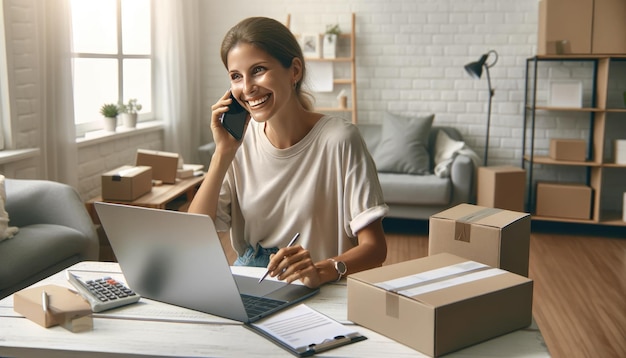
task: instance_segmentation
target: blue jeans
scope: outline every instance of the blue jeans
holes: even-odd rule
[[[271,254],[275,254],[279,249],[275,247],[273,248],[264,248],[257,244],[257,248],[256,250],[250,246],[248,247],[243,255],[238,257],[234,263],[234,266],[246,266],[261,267],[265,267],[269,264],[270,256]]]

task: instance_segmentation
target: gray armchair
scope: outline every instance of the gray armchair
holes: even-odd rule
[[[99,253],[99,243],[95,228],[81,199],[75,189],[70,186],[52,181],[12,179],[7,178],[5,182],[6,194],[6,207],[10,220],[9,225],[18,227],[19,231],[13,238],[0,242],[0,298],[5,297],[46,277],[83,260],[97,260]]]

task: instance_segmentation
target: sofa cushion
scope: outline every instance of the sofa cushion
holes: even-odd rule
[[[66,259],[80,254],[88,244],[83,233],[68,227],[51,224],[38,224],[22,227],[13,239],[0,242],[0,290],[11,286],[56,264]]]
[[[433,114],[427,116],[411,117],[400,116],[387,112],[383,121],[382,128],[382,134],[380,142],[373,154],[373,158],[379,172],[411,174],[427,174],[430,170],[430,157],[427,150],[429,134],[431,129],[434,116]]]
[[[384,197],[386,203],[391,204],[439,205],[446,205],[450,203],[451,197],[451,181],[447,178],[440,178],[434,175],[424,175],[417,178],[413,175],[408,174],[386,173],[379,173],[379,179]]]
[[[460,150],[464,148],[465,144],[463,141],[457,141],[452,139],[443,131],[439,131],[437,136],[434,157],[434,163],[435,167],[434,174],[440,177],[449,177],[451,164],[454,157]]]

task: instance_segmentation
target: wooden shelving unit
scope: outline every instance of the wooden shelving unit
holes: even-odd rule
[[[591,216],[589,220],[580,220],[550,217],[533,216],[533,219],[540,220],[620,226],[626,226],[626,222],[622,220],[621,211],[615,209],[616,199],[621,199],[626,189],[626,164],[614,164],[611,151],[613,139],[626,139],[626,105],[622,100],[626,85],[626,55],[560,55],[528,57],[526,64],[526,91],[522,148],[523,152],[522,166],[528,172],[527,211],[534,213],[536,203],[535,190],[536,179],[535,174],[536,166],[549,166],[557,169],[572,166],[583,168],[586,172],[585,184],[593,189]],[[543,117],[559,114],[583,113],[589,116],[587,160],[583,161],[559,161],[546,156],[536,155],[535,135],[537,129],[538,113]],[[569,108],[553,107],[537,104],[538,80],[550,72],[539,68],[540,64],[546,64],[556,68],[567,63],[577,63],[591,65],[591,78],[586,79],[591,85],[591,101],[582,108]],[[614,184],[620,180],[623,184]],[[615,181],[615,177],[622,178]]]
[[[357,104],[356,81],[356,32],[355,30],[356,16],[353,12],[351,15],[351,29],[350,33],[342,33],[338,36],[340,40],[345,40],[349,41],[349,51],[347,55],[334,58],[304,58],[308,62],[330,62],[337,65],[346,66],[350,66],[350,76],[346,78],[333,78],[333,84],[339,87],[350,86],[350,95],[348,98],[348,104],[345,108],[337,106],[329,107],[316,107],[315,110],[321,112],[350,112],[352,122],[357,124]],[[286,26],[291,29],[291,14],[287,14]],[[295,34],[297,38],[301,35]],[[336,88],[335,93],[339,92]]]

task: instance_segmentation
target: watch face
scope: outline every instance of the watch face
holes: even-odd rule
[[[347,271],[347,268],[344,262],[340,261],[337,261],[336,264],[336,268],[340,275],[344,275]]]

